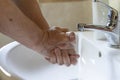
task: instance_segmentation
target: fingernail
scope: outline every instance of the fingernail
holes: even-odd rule
[[[71,65],[69,64],[65,65],[68,67]]]
[[[50,58],[46,57],[45,58],[46,60],[50,60]]]
[[[75,34],[72,32],[71,31],[69,38],[70,36],[70,41],[74,41],[75,39]]]

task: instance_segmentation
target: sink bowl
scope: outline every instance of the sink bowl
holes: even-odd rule
[[[120,50],[118,49],[114,49],[116,50],[109,51],[111,59],[112,65],[111,66],[113,67],[112,71],[113,75],[112,80],[120,80],[120,75],[119,77],[120,73]]]
[[[76,66],[65,67],[67,66],[60,66],[56,64],[54,64],[54,65],[48,62],[39,54],[29,49],[17,42],[13,42],[9,44],[0,49],[0,66],[2,67],[8,72],[12,75],[14,75],[14,74],[21,78],[23,79],[21,80],[75,80],[75,79],[77,80],[78,76],[78,68],[77,64]]]
[[[56,64],[54,64],[54,65],[48,62],[39,54],[29,49],[17,42],[13,42],[7,45],[0,49],[0,67],[2,67],[8,72],[12,75],[15,75],[21,78],[23,79],[21,80],[120,80],[119,73],[120,75],[120,49],[117,49],[111,48],[106,45],[108,41],[104,41],[96,40],[95,41],[93,31],[87,31],[85,32],[78,32],[76,37],[78,38],[77,41],[77,47],[76,51],[80,54],[80,57],[76,66],[72,66],[68,67],[64,66],[60,66]]]
[[[79,52],[81,56],[79,60],[79,79],[84,80],[115,80],[111,78],[113,77],[113,72],[112,70],[113,68],[110,55],[109,54],[109,48],[106,52],[106,49],[103,48],[107,46],[103,43],[107,43],[103,41],[104,42],[98,42],[98,41],[94,39],[94,36],[92,32],[84,32],[82,33],[81,33],[79,41],[80,46],[79,49],[80,47],[80,52]]]

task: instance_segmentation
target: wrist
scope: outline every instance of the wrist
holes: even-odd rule
[[[42,30],[44,31],[41,32],[41,36],[39,37],[38,38],[36,43],[33,47],[35,51],[37,51],[39,53],[43,53],[45,51],[48,37],[48,35],[47,31]]]

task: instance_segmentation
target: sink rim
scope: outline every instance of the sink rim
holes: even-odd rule
[[[0,62],[0,66],[2,66],[9,73],[14,76],[14,75],[20,77],[20,78],[26,78],[28,80],[27,78],[28,76],[30,76],[29,74],[27,77],[21,76],[22,74],[20,73],[21,75],[14,73],[15,72],[9,69],[9,66],[7,66],[7,63],[9,63],[7,62],[7,55],[8,55],[8,52],[11,52],[11,50],[13,50],[14,48],[19,47],[21,44],[15,41],[15,42],[12,42],[6,45],[0,49],[0,52],[1,53],[0,56],[1,57],[0,60],[1,62]],[[73,66],[70,67],[71,67],[66,69],[66,70],[64,68],[67,66],[62,66],[63,68],[55,68],[56,67],[56,65],[53,66],[53,68],[48,68],[49,70],[56,70],[59,71],[59,70],[56,69],[60,69],[60,70],[63,70],[63,71],[70,70],[70,71],[67,71],[66,74],[67,75],[66,79],[68,77],[68,75],[70,75],[69,72],[71,73],[72,72],[75,73],[77,69],[78,70],[78,67],[75,66],[75,67]],[[77,77],[78,78],[78,71],[77,72],[75,77],[73,77],[75,74],[72,76],[72,73],[70,78],[73,79]],[[71,71],[70,69],[75,70],[75,71]],[[62,72],[61,73],[57,73],[57,74],[61,74]],[[31,79],[31,80],[34,80],[34,79]],[[2,62],[3,60],[4,62]],[[36,80],[38,80],[37,78]],[[7,48],[7,51],[6,48]],[[45,73],[45,72],[42,72]],[[59,66],[57,65],[57,66]],[[54,71],[53,72],[54,73]],[[13,65],[14,66],[14,65]],[[55,69],[54,68],[55,68]],[[64,69],[64,70],[63,69]],[[25,73],[26,74],[26,73]],[[37,73],[36,73],[37,74]],[[34,76],[35,77],[35,76]],[[40,77],[39,77],[40,78]],[[59,79],[58,80],[59,80]]]
[[[16,41],[12,42],[6,45],[1,48],[0,47],[0,62],[0,66],[4,67],[7,71],[9,71],[6,66],[6,61],[7,53],[9,52],[16,47],[20,45],[20,43]],[[5,61],[3,62],[1,62],[1,61]],[[1,56],[2,56],[2,57],[1,58]]]

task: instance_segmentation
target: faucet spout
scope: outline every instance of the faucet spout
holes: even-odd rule
[[[119,35],[119,29],[115,27],[108,27],[108,26],[104,26],[104,25],[90,25],[90,24],[79,23],[77,26],[79,31],[89,30],[89,29],[93,29],[93,30],[100,30],[103,31],[105,33],[106,38],[108,41],[109,43],[108,45],[113,48],[120,48],[120,35]],[[117,30],[117,31],[116,31]],[[117,32],[117,33],[116,32]]]
[[[98,2],[102,4],[109,9],[108,14],[108,20],[106,25],[91,25],[82,23],[78,24],[78,29],[82,29],[83,27],[87,29],[96,29],[106,31],[112,32],[117,26],[118,20],[118,11],[105,3],[98,0],[94,0],[94,2]]]
[[[79,23],[77,26],[78,30],[80,31],[84,31],[86,29],[91,29],[104,31],[106,35],[106,37],[110,44],[108,44],[112,47],[116,48],[120,48],[120,33],[119,29],[120,31],[118,24],[119,23],[118,18],[119,18],[118,15],[118,11],[110,6],[98,0],[95,0],[95,2],[97,2],[101,3],[108,8],[109,8],[108,15],[108,20],[106,25],[99,25],[89,24]]]
[[[95,29],[105,31],[112,32],[112,31],[114,28],[113,27],[111,28],[105,25],[95,25],[89,24],[79,23],[77,26],[79,31],[82,31],[86,29]]]

